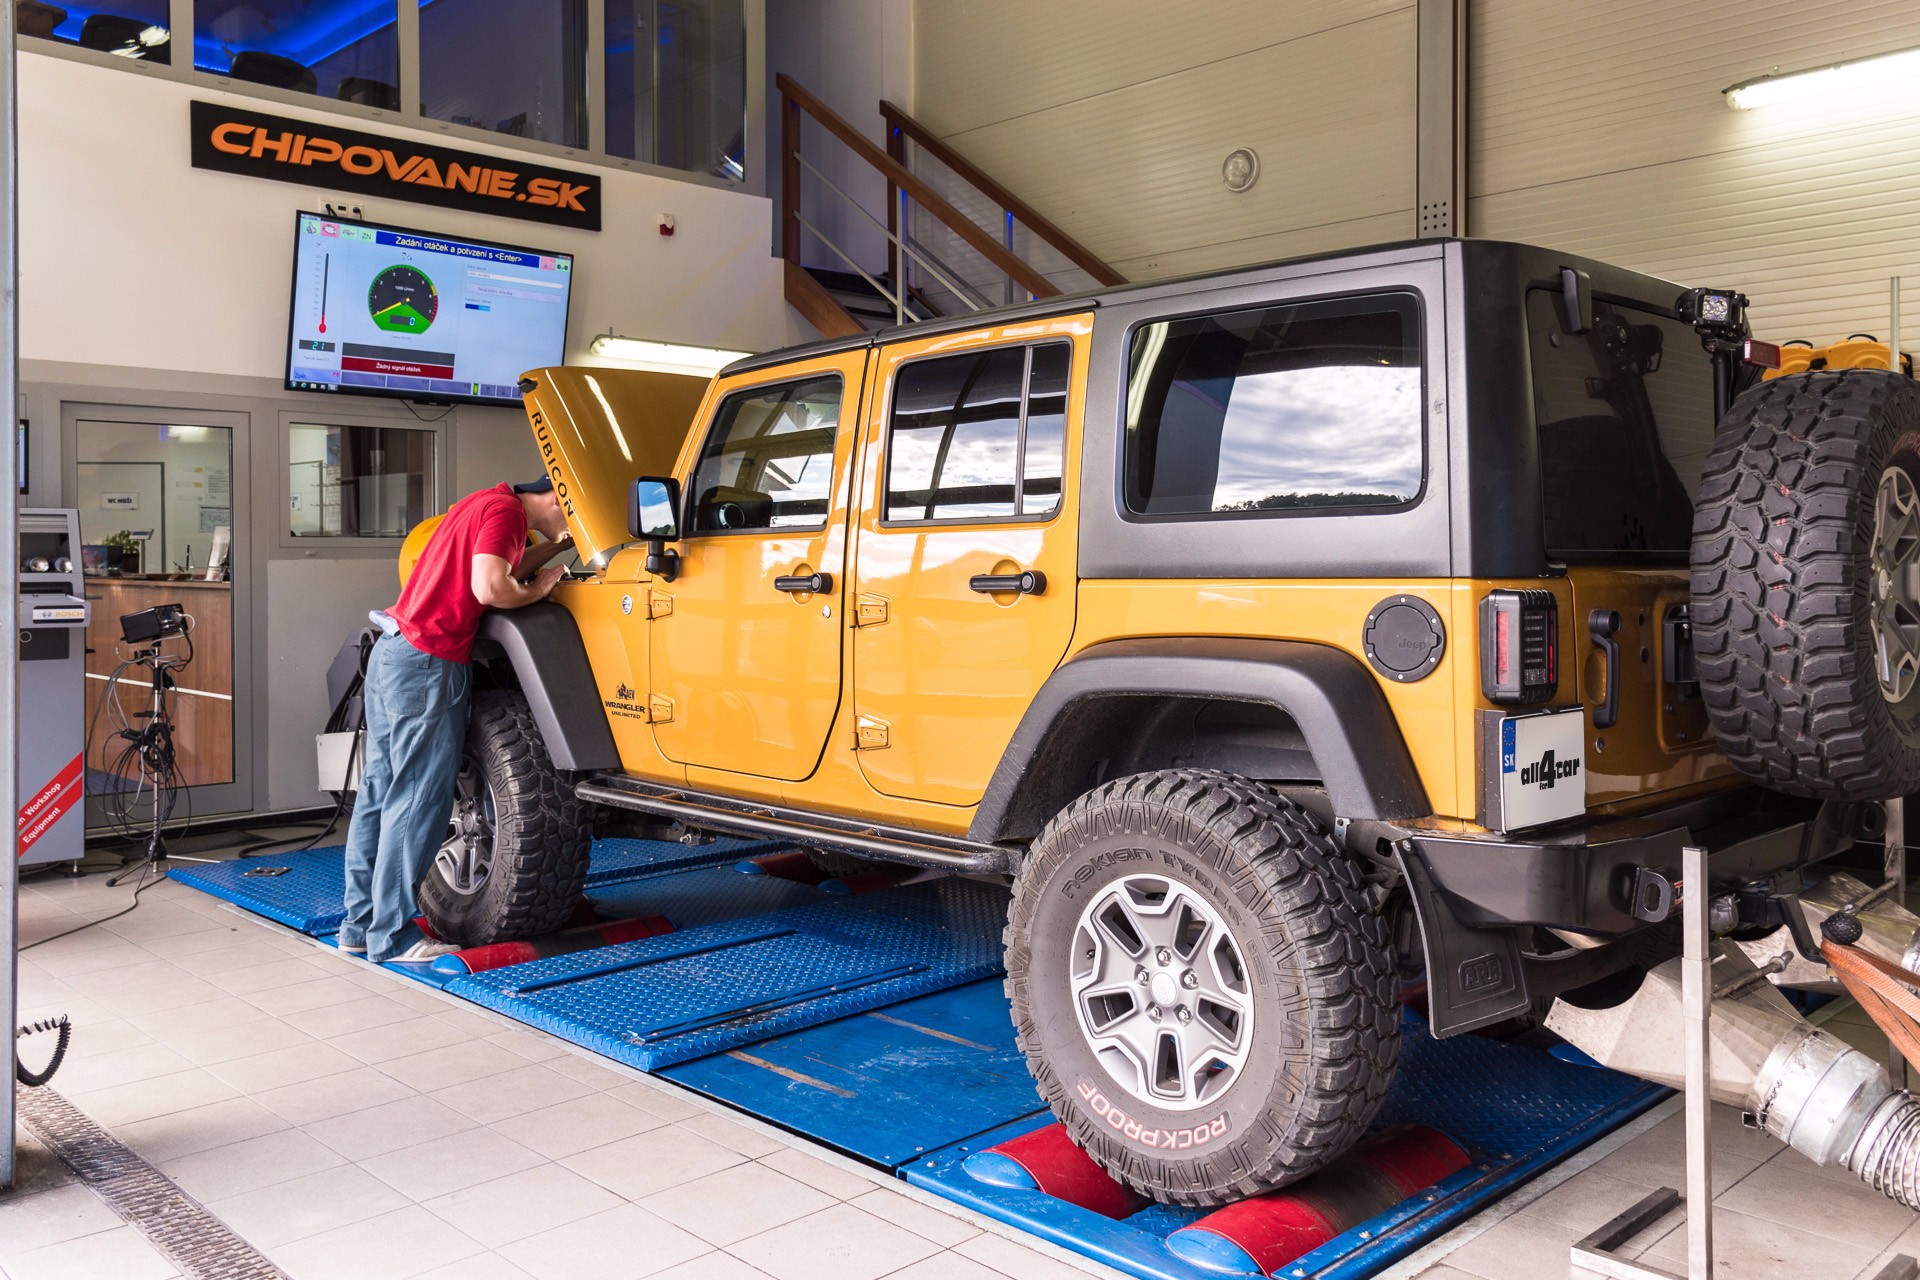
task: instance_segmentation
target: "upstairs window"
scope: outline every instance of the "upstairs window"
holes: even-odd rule
[[[569,147],[585,147],[587,140],[585,99],[587,10],[584,0],[421,0],[419,17],[421,113],[431,119]]]
[[[399,111],[399,50],[397,32],[397,0],[369,0],[356,4],[316,3],[312,0],[193,0],[194,68],[241,81],[392,111]]]
[[[1414,294],[1394,293],[1236,311],[1148,324],[1132,340],[1126,412],[1124,481],[1126,508],[1137,515],[1178,517],[1385,510],[1412,504],[1423,490],[1424,423],[1419,301]]]
[[[15,7],[17,34],[106,53],[131,60],[165,64],[172,62],[169,0],[116,0],[110,13],[34,0],[19,0]]]

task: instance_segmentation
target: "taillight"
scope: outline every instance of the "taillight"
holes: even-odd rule
[[[1490,593],[1481,601],[1481,662],[1483,690],[1488,699],[1499,704],[1532,704],[1550,700],[1557,691],[1557,635],[1558,603],[1553,593],[1545,590],[1501,590]]]

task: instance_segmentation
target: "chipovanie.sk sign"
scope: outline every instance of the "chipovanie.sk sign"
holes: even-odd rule
[[[197,100],[191,104],[192,167],[498,215],[592,231],[601,229],[599,177],[475,152],[402,140],[317,122],[288,118]]]

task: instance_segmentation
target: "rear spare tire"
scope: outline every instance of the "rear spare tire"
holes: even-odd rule
[[[1397,983],[1385,924],[1365,895],[1356,870],[1313,816],[1269,790],[1227,774],[1165,770],[1116,780],[1080,798],[1043,829],[1017,879],[1007,932],[1007,986],[1022,1048],[1042,1094],[1075,1141],[1115,1178],[1156,1199],[1191,1205],[1220,1204],[1279,1187],[1320,1169],[1355,1144],[1375,1118],[1393,1073],[1399,1046]]]
[[[591,848],[590,812],[551,761],[524,695],[516,691],[488,691],[475,694],[456,792],[451,835],[429,866],[418,889],[418,901],[429,924],[440,938],[466,947],[533,938],[562,928],[574,912],[584,885]]]
[[[1878,801],[1920,791],[1920,385],[1883,370],[1818,371],[1766,381],[1736,398],[1720,425],[1702,477],[1692,544],[1692,636],[1702,694],[1720,746],[1743,775],[1772,789],[1819,798]]]

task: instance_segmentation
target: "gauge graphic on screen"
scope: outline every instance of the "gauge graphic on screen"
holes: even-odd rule
[[[437,292],[431,279],[418,268],[408,265],[394,265],[381,270],[372,280],[368,294],[368,307],[373,321],[378,328],[389,332],[417,334],[425,332],[435,320],[438,307]]]

